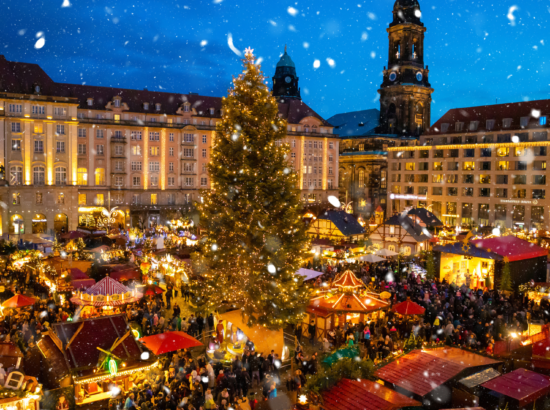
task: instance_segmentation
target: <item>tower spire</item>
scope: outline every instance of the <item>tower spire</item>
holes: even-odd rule
[[[287,45],[285,44],[284,52],[286,53],[287,51]]]

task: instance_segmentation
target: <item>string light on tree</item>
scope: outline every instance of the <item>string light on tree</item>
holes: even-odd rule
[[[192,292],[196,297],[195,303],[198,310],[213,311],[225,303],[240,307],[251,323],[255,323],[277,330],[287,323],[300,323],[310,294],[301,276],[294,275],[307,255],[309,242],[301,216],[302,204],[300,200],[297,174],[288,167],[289,145],[283,142],[286,136],[287,122],[278,116],[278,104],[266,85],[264,76],[251,48],[246,48],[242,74],[233,79],[233,86],[222,100],[222,121],[218,124],[209,168],[212,184],[211,190],[201,192],[201,202],[197,204],[204,234],[199,244],[201,250],[193,256],[195,270],[202,279],[192,284]]]

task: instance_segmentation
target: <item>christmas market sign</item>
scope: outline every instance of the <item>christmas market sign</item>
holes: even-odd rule
[[[108,368],[109,372],[111,375],[112,376],[116,375],[118,371],[118,369],[116,361],[112,358],[110,358],[108,362]]]

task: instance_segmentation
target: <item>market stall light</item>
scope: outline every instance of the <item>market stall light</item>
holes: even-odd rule
[[[130,369],[119,372],[116,375],[117,377],[134,373],[140,371],[144,371],[149,370],[155,367],[158,367],[158,360],[156,362],[147,366],[143,367]],[[105,374],[101,376],[84,379],[79,380],[75,380],[75,384],[83,384],[102,381],[108,379],[112,377],[111,374]]]

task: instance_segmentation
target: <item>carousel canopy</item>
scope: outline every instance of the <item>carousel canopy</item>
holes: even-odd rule
[[[99,295],[108,296],[115,294],[123,294],[131,290],[110,277],[106,277],[100,281],[86,291],[87,294],[94,295]]]
[[[105,306],[118,306],[135,302],[140,299],[143,295],[133,291],[110,277],[106,277],[84,292],[78,294],[69,300],[74,303],[80,305],[90,305],[98,307]]]
[[[332,295],[328,293],[311,299],[307,311],[311,308],[319,308],[319,312],[324,311],[328,313],[333,312],[358,313],[367,313],[387,308],[389,307],[389,303],[377,298],[376,295],[367,292],[365,295],[357,294],[349,294],[341,293]]]
[[[340,275],[333,283],[333,286],[341,288],[356,288],[365,287],[364,283],[356,277],[354,273],[350,270],[347,270]]]

